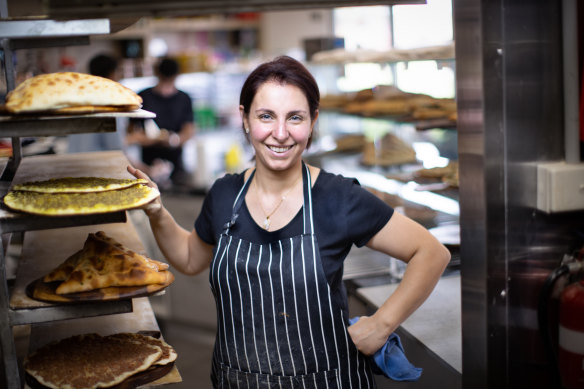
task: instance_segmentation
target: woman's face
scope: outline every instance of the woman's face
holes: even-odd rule
[[[243,107],[240,107],[245,128],[249,129],[249,139],[255,150],[256,163],[260,163],[272,170],[285,170],[295,165],[300,159],[302,154],[306,147],[312,132],[315,121],[311,120],[308,102],[302,91],[297,86],[268,82],[260,86],[252,102],[248,117],[243,114]]]

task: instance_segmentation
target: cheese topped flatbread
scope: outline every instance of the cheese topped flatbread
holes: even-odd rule
[[[107,336],[101,336],[97,334],[85,334],[69,337],[42,347],[25,358],[24,365],[26,372],[35,378],[38,382],[47,387],[58,389],[90,389],[110,387],[121,383],[129,377],[147,369],[159,359],[162,353],[161,348],[153,344],[137,341],[131,338]]]
[[[138,184],[146,184],[148,180],[142,179],[126,179],[99,177],[65,177],[61,178],[52,178],[47,180],[27,182],[14,185],[12,190],[48,193],[63,193],[98,192],[126,188]]]
[[[4,198],[4,203],[11,209],[35,214],[51,216],[86,215],[119,211],[139,207],[148,203],[160,195],[157,189],[142,184],[138,184],[123,189],[81,193],[43,193],[27,191],[10,191]]]
[[[15,113],[24,113],[47,112],[72,107],[89,106],[93,107],[108,106],[122,106],[130,111],[140,108],[142,104],[142,98],[133,91],[117,82],[109,79],[88,74],[72,72],[58,72],[39,75],[25,80],[7,95],[5,107],[8,112]]]

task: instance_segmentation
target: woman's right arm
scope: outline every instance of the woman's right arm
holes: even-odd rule
[[[213,246],[206,243],[200,238],[194,229],[190,232],[181,227],[163,205],[159,197],[143,209],[149,218],[152,230],[157,243],[161,251],[170,264],[180,272],[185,274],[192,275],[197,274],[208,268],[212,259],[213,251]],[[148,180],[150,186],[157,187],[146,174],[128,165],[128,171],[137,178],[142,178]]]

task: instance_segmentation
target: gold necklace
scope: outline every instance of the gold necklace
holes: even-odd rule
[[[260,200],[259,188],[257,184],[257,180],[254,180],[258,201],[259,206],[264,214],[265,218],[261,226],[266,230],[270,230],[269,229],[271,223],[270,218],[279,208],[286,198],[288,194],[296,185],[302,175],[300,175],[294,182],[288,190],[282,195],[280,200],[275,206],[270,213],[266,212]]]

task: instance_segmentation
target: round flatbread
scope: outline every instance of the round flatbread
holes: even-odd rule
[[[35,214],[49,216],[63,216],[95,214],[120,211],[139,207],[148,203],[160,195],[158,190],[142,184],[138,184],[123,189],[98,192],[78,193],[45,193],[25,191],[11,191],[4,198],[4,202],[10,209]]]
[[[165,365],[175,361],[178,355],[177,354],[173,347],[161,339],[155,338],[154,337],[137,333],[118,333],[109,336],[113,337],[125,339],[129,339],[134,341],[141,342],[154,345],[159,347],[162,349],[162,353],[158,360],[153,363],[159,365]]]
[[[14,185],[12,190],[37,192],[46,193],[74,193],[97,192],[120,189],[126,188],[138,184],[146,184],[148,180],[142,179],[123,179],[99,177],[65,177],[61,178],[56,178],[40,181],[32,181]]]
[[[97,334],[84,334],[63,339],[40,348],[25,359],[24,365],[26,372],[32,376],[40,383],[48,388],[85,389],[104,388],[119,384],[129,377],[148,368],[160,358],[162,351],[160,347],[144,342],[138,342],[129,338],[104,337]]]

